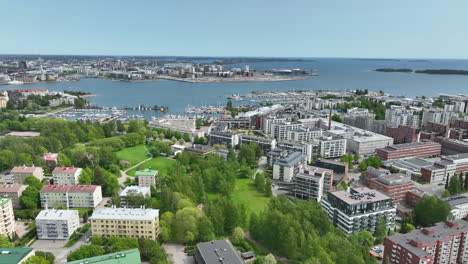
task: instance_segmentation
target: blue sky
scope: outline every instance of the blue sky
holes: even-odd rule
[[[73,54],[96,55],[169,55],[194,56],[320,57],[416,58],[468,58],[468,0],[393,0],[389,1],[369,0],[221,0],[89,0],[67,1],[8,0],[1,3],[1,16],[0,54]]]

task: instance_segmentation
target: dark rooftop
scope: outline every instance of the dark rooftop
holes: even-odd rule
[[[210,264],[224,263],[225,264],[243,264],[245,263],[240,256],[229,240],[225,239],[223,240],[218,240],[207,242],[202,243],[198,243],[197,246],[199,252],[205,263]]]

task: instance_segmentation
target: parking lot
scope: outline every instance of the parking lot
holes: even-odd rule
[[[193,264],[194,262],[193,258],[192,256],[188,256],[184,251],[184,246],[179,244],[165,243],[164,242],[163,246],[169,256],[170,260],[175,264]]]

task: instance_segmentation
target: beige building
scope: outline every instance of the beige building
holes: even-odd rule
[[[78,179],[80,175],[82,170],[81,168],[71,167],[56,167],[53,171],[52,173],[53,177],[53,183],[57,185],[65,185],[65,184],[69,185],[73,185],[78,184]]]
[[[156,185],[156,181],[158,176],[158,171],[156,170],[151,170],[150,168],[146,168],[148,169],[140,170],[135,172],[135,176],[139,187],[149,187],[152,185]]]
[[[118,208],[112,207],[110,208],[100,208],[96,210],[90,218],[92,235],[107,237],[113,236],[124,237],[147,238],[155,241],[159,234],[159,210],[140,208]]]
[[[102,195],[101,186],[95,185],[44,185],[40,192],[41,205],[44,209],[47,206],[54,208],[95,208],[102,200]]]
[[[44,173],[42,167],[28,166],[23,166],[25,165],[22,166],[17,166],[13,168],[10,172],[11,173],[13,182],[19,184],[23,184],[25,178],[28,176],[32,175],[41,181],[44,177]]]
[[[13,184],[9,185],[5,184],[4,185],[0,185],[0,198],[10,198],[12,199],[12,203],[14,208],[18,208],[20,207],[19,203],[22,193],[28,186],[29,185]]]
[[[1,212],[0,217],[0,234],[6,235],[11,238],[12,237],[13,237],[16,231],[15,228],[15,222],[13,210],[13,205],[11,199],[12,198],[1,198],[0,201],[0,208]]]

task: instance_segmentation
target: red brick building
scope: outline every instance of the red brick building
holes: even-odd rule
[[[369,188],[377,190],[386,194],[394,198],[395,204],[405,203],[406,199],[407,192],[413,190],[415,186],[414,182],[409,179],[409,177],[403,174],[388,174],[369,180],[368,184]]]
[[[399,144],[417,142],[418,140],[418,129],[407,126],[400,125],[397,127],[387,127],[386,130],[385,135],[394,139],[394,144]]]
[[[468,263],[468,243],[466,243],[468,236],[468,218],[466,217],[463,219],[454,221],[438,223],[432,227],[415,230],[409,233],[403,234],[396,234],[385,239],[384,262],[387,261],[391,264],[449,264]]]
[[[377,155],[380,158],[384,160],[388,160],[405,158],[414,157],[419,157],[436,156],[441,154],[441,145],[437,143],[428,141],[430,142],[417,142],[388,146],[384,148],[376,149]]]

